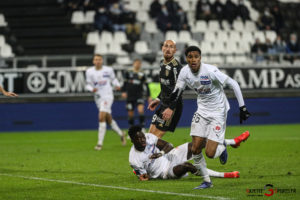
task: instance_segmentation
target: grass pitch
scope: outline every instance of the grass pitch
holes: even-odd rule
[[[205,190],[192,190],[202,182],[202,178],[191,175],[185,178],[176,180],[154,180],[146,182],[140,182],[132,172],[128,162],[128,155],[131,144],[129,140],[126,147],[122,147],[118,135],[109,130],[105,138],[103,151],[94,151],[97,138],[97,131],[72,131],[48,132],[0,133],[0,199],[65,199],[107,199],[111,200],[128,199],[132,200],[165,199],[276,199],[300,199],[300,124],[296,125],[244,126],[227,127],[226,138],[232,138],[246,130],[250,131],[251,137],[236,150],[228,146],[229,159],[226,165],[221,165],[218,159],[206,159],[209,168],[219,171],[240,171],[241,175],[240,179],[231,179],[211,178],[215,187]],[[175,146],[191,141],[188,128],[178,128],[174,134],[167,134],[163,139],[170,142]],[[267,184],[272,184],[277,191],[270,198],[263,194],[271,192],[263,188]]]

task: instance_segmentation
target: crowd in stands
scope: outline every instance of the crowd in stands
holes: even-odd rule
[[[233,22],[236,18],[240,17],[245,24],[245,20],[250,20],[249,10],[248,9],[244,4],[244,0],[239,0],[238,5],[234,4],[231,0],[227,0],[225,4],[223,4],[220,0],[216,0],[212,5],[209,0],[198,0],[196,7],[196,17],[195,15],[196,20],[205,20],[207,21],[215,19],[219,20],[220,28],[223,29],[222,22],[223,19],[226,19],[230,25],[232,30],[233,28]]]
[[[143,28],[143,24],[137,22],[136,15],[136,10],[131,10],[127,5],[128,2],[123,0],[62,0],[66,8],[71,11],[78,10],[95,10],[96,12],[94,19],[94,28],[100,32],[106,30],[111,32],[120,31],[126,32],[128,39],[133,43],[140,39],[141,29]],[[285,22],[279,6],[277,4],[271,7],[267,7],[261,13],[256,22],[257,29],[263,31],[273,30],[277,32],[277,37],[275,41],[271,41],[267,37],[265,41],[260,41],[260,38],[255,38],[255,41],[251,48],[251,53],[257,54],[256,61],[259,62],[266,59],[265,53],[273,54],[284,53],[300,53],[299,43],[297,38],[297,34],[291,33],[288,41],[284,41],[283,37],[280,34],[280,30],[284,28]],[[211,20],[219,20],[220,30],[224,29],[222,21],[226,20],[233,31],[233,24],[236,19],[240,19],[245,24],[247,20],[251,20],[249,10],[245,4],[245,0],[239,0],[234,2],[230,0],[223,1],[219,0],[214,0],[212,4],[210,0],[198,0],[196,4],[194,20],[204,20],[208,22]],[[149,17],[156,22],[157,28],[163,33],[172,30],[179,32],[181,30],[191,31],[187,15],[188,11],[184,11],[177,1],[173,0],[167,0],[162,3],[158,0],[153,0],[149,7]],[[266,58],[277,60],[276,56],[269,56]],[[293,58],[286,56],[286,59],[293,62]]]
[[[280,35],[277,35],[276,40],[272,43],[268,38],[265,43],[263,43],[257,38],[251,49],[252,53],[256,54],[255,61],[257,62],[261,62],[266,60],[273,61],[278,61],[279,59],[279,54],[285,54],[284,59],[289,61],[293,63],[295,59],[299,59],[299,56],[291,56],[294,54],[300,53],[300,44],[299,42],[296,34],[292,33],[288,42],[286,42],[282,39]]]

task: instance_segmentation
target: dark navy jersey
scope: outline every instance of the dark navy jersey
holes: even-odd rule
[[[169,105],[170,103],[170,96],[173,91],[175,87],[176,83],[179,73],[182,68],[182,66],[179,61],[174,58],[168,63],[164,63],[164,61],[163,59],[160,63],[160,79],[161,91],[158,97],[164,105]],[[181,98],[179,101],[181,102]]]
[[[131,101],[134,100],[141,98],[142,98],[146,91],[146,95],[149,96],[151,96],[150,95],[147,82],[146,79],[146,75],[142,72],[134,72],[133,70],[129,70],[125,72],[124,79],[124,84],[122,88],[122,91],[127,93],[127,100]]]

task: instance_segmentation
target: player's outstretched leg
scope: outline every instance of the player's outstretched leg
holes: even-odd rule
[[[245,131],[245,132],[241,134],[242,135],[236,137],[233,139],[225,139],[225,143],[228,145],[230,145],[234,148],[235,148],[239,147],[241,142],[245,142],[248,138],[250,135],[249,131]]]
[[[225,172],[224,174],[224,178],[239,178],[240,177],[240,173],[237,171],[233,171],[235,172]]]
[[[224,141],[224,144],[225,148],[219,157],[220,163],[224,165],[224,163],[225,165],[228,159],[228,156],[227,147],[225,143]]]

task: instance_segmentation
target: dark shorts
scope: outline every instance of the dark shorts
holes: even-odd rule
[[[134,110],[136,106],[141,104],[144,105],[144,99],[142,98],[138,98],[140,99],[132,100],[127,100],[126,105],[127,112],[128,111],[132,111]]]
[[[167,106],[161,105],[156,111],[152,118],[152,120],[151,124],[154,124],[158,130],[174,132],[179,121],[182,113],[183,105],[182,103],[178,103],[174,111],[173,115],[171,119],[167,121],[163,120],[162,115],[163,111],[167,108]]]

